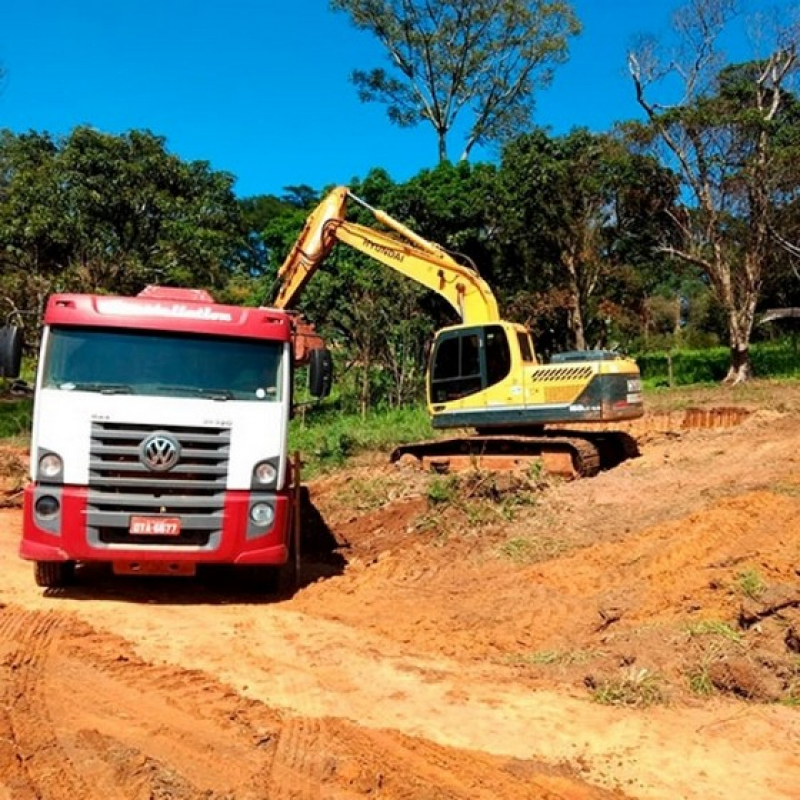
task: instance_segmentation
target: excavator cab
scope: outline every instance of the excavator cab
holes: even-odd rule
[[[498,323],[484,325],[454,326],[441,331],[435,341],[430,361],[428,390],[430,404],[434,411],[443,404],[464,398],[498,385],[508,379],[514,367],[536,362],[528,333],[511,325]]]

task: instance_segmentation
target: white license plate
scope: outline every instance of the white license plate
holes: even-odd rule
[[[180,518],[174,517],[159,517],[133,516],[130,518],[129,529],[130,534],[135,535],[172,536],[179,536],[181,529],[181,522]]]

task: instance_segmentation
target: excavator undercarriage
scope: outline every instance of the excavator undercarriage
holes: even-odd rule
[[[417,442],[398,447],[391,454],[392,463],[414,463],[422,469],[443,473],[477,469],[500,471],[529,469],[538,461],[546,473],[569,479],[595,476],[599,471],[613,468],[627,459],[639,455],[636,439],[623,431],[586,431],[542,428],[530,432],[488,433],[476,433],[462,436]]]

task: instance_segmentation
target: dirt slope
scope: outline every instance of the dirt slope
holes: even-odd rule
[[[790,397],[782,411],[757,411],[736,427],[684,429],[679,419],[652,418],[636,431],[643,455],[593,479],[566,484],[536,479],[512,486],[486,477],[459,487],[373,461],[310,485],[315,514],[309,517],[304,585],[293,598],[272,602],[206,581],[117,579],[87,568],[71,590],[44,593],[33,585],[30,566],[15,557],[21,519],[18,509],[0,510],[0,798],[208,798],[562,798],[795,798],[800,779],[800,418]]]

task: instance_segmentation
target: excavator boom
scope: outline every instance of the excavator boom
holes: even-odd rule
[[[481,324],[500,320],[498,305],[491,289],[473,267],[458,262],[444,249],[418,235],[384,212],[373,208],[344,187],[338,187],[329,193],[312,213],[278,273],[280,288],[273,305],[278,308],[291,308],[314,273],[322,264],[338,242],[345,244],[437,293],[451,305],[465,324]],[[394,231],[396,235],[347,221],[345,217],[348,199],[352,199],[369,210],[376,219]]]

